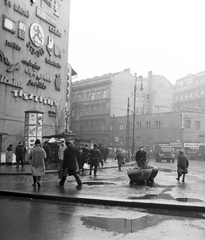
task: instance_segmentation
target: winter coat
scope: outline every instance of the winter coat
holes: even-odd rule
[[[85,164],[86,162],[87,158],[85,153],[83,152],[78,152],[77,155],[77,159],[79,167],[79,169],[83,169],[84,162]]]
[[[118,152],[115,157],[115,161],[117,158],[118,162],[118,165],[121,166],[124,164],[124,154],[122,152]]]
[[[60,145],[58,150],[58,154],[59,160],[63,160],[64,156],[64,152],[67,147],[65,146],[67,145],[62,145],[64,146]]]
[[[25,158],[26,148],[22,145],[18,145],[15,150],[16,158],[17,163],[19,160],[23,160]]]
[[[100,160],[100,150],[98,148],[94,148],[90,150],[90,161],[89,161],[91,165],[98,165],[98,164]]]
[[[29,158],[31,158],[31,172],[33,176],[41,176],[45,175],[45,165],[44,160],[46,157],[46,153],[44,149],[38,144],[31,150],[31,152],[29,154]]]
[[[180,154],[178,155],[177,164],[178,168],[180,168],[184,174],[188,173],[188,169],[189,163],[188,158],[187,160],[186,156]]]
[[[76,169],[77,167],[76,162],[76,158],[77,152],[75,148],[71,146],[68,146],[64,151],[64,155],[63,159],[62,166],[61,168],[66,169],[69,171],[77,170]]]
[[[103,161],[104,157],[104,147],[101,145],[99,145],[98,148],[100,152],[100,161]]]

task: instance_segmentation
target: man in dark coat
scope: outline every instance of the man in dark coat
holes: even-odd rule
[[[24,161],[26,152],[26,148],[23,146],[22,142],[19,142],[19,143],[16,148],[15,150],[16,160],[17,165],[16,167],[18,170],[19,166],[19,162],[21,162],[22,168],[24,165]]]
[[[59,183],[59,186],[63,187],[67,176],[67,174],[72,175],[74,176],[76,181],[78,185],[77,184],[76,188],[80,188],[82,187],[82,183],[76,171],[77,167],[76,158],[77,151],[76,150],[72,145],[70,142],[68,142],[66,143],[67,147],[64,151],[64,155],[62,164],[61,168],[63,173],[61,179]]]
[[[87,158],[85,152],[84,153],[82,149],[79,149],[77,155],[77,159],[79,168],[79,172],[82,171],[82,176],[84,174],[84,170],[83,167],[86,162],[87,164]]]
[[[100,157],[100,150],[98,149],[96,144],[95,143],[93,149],[90,150],[90,175],[92,175],[92,169],[94,165],[94,176],[97,176],[97,170],[98,164]]]
[[[147,158],[146,152],[143,147],[140,147],[138,151],[137,150],[135,158],[138,166],[139,167],[145,167],[146,162]]]
[[[109,154],[109,150],[107,146],[105,144],[104,149],[104,162],[108,161],[107,160],[108,154]]]
[[[188,172],[189,161],[188,160],[184,154],[184,152],[182,151],[180,151],[178,156],[177,163],[178,171],[177,169],[178,177],[179,178],[176,178],[179,182],[180,180],[181,175],[183,175],[182,182],[185,182],[185,174],[189,173]]]
[[[102,167],[103,167],[104,153],[104,148],[101,143],[100,143],[98,147],[98,148],[100,152],[100,158],[98,164],[99,167],[100,162]]]
[[[43,149],[44,149],[46,153],[45,166],[48,166],[48,163],[50,159],[51,153],[50,148],[47,141],[45,141],[43,145]]]

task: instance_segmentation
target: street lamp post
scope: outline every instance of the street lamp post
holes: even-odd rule
[[[143,89],[143,85],[142,81],[143,77],[141,76],[138,77],[141,79],[141,82],[139,86],[137,88],[137,76],[135,72],[134,76],[135,77],[134,90],[134,98],[133,113],[133,134],[132,138],[133,136],[132,141],[132,160],[134,160],[135,150],[135,124],[136,108],[135,110],[136,106],[135,108],[136,104],[136,91],[140,86],[140,91],[144,90]]]

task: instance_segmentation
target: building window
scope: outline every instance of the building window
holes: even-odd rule
[[[100,91],[97,91],[97,99],[100,99]]]
[[[200,121],[195,121],[195,127],[196,129],[200,129]]]
[[[94,106],[91,106],[90,110],[91,108],[91,114],[94,114]]]
[[[102,104],[102,113],[106,113],[106,104]]]
[[[98,105],[96,105],[96,113],[99,114],[100,112],[100,106]]]
[[[91,94],[91,100],[94,100],[95,96],[95,93],[93,91]]]
[[[160,128],[160,121],[155,121],[155,128]]]
[[[132,123],[129,123],[129,129],[132,129]]]
[[[141,102],[145,102],[145,94],[143,93],[141,93]]]
[[[120,123],[120,130],[124,130],[124,123]]]
[[[138,92],[136,95],[136,101],[139,102],[140,102],[140,96]]]
[[[89,106],[85,106],[85,115],[88,115],[89,113]]]
[[[103,93],[103,98],[106,98],[107,96],[106,90],[104,90]]]
[[[112,132],[113,128],[113,124],[110,124],[110,129]]]
[[[146,94],[146,101],[149,102],[150,100],[150,94]]]
[[[102,129],[100,130],[105,130],[105,123],[106,122],[102,121]]]
[[[191,120],[186,120],[185,123],[185,127],[187,128],[191,128]]]
[[[137,129],[141,129],[141,122],[137,122]]]
[[[146,122],[146,128],[150,128],[151,127],[151,123],[150,122]]]
[[[84,116],[84,108],[82,107],[81,106],[79,114],[80,116]]]

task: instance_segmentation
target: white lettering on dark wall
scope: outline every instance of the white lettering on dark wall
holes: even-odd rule
[[[0,83],[4,83],[3,84],[12,86],[22,89],[22,87],[21,83],[16,82],[14,79],[10,79],[6,76],[2,75],[0,75]]]
[[[21,90],[12,90],[13,95],[15,98],[18,97],[22,98],[24,100],[32,100],[36,102],[43,103],[45,105],[56,106],[58,105],[58,101],[57,100],[53,100],[49,98],[45,98],[41,96],[35,95],[32,93],[26,93]]]

